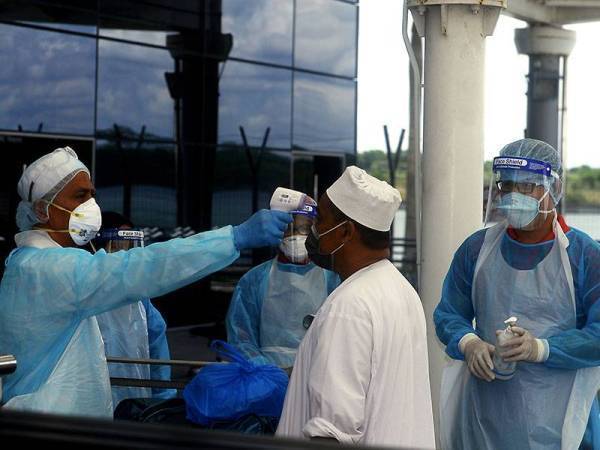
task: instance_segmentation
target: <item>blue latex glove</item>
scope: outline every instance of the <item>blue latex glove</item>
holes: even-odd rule
[[[248,220],[241,224],[233,227],[234,240],[236,248],[240,251],[246,249],[270,246],[277,246],[281,241],[288,225],[293,219],[290,213],[279,211],[263,209],[252,215]]]

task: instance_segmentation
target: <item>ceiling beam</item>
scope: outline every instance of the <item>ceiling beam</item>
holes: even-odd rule
[[[545,5],[542,2],[533,0],[508,0],[508,4],[507,9],[503,11],[504,14],[524,21],[549,24],[553,24],[557,7],[549,7]]]
[[[559,24],[570,24],[592,22],[600,21],[600,7],[589,8],[558,8],[554,23]]]
[[[600,8],[600,0],[545,0],[544,3],[548,6],[566,7],[573,8],[587,7],[596,8]]]

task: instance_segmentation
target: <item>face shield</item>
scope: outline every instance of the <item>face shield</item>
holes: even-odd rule
[[[316,203],[311,198],[307,197],[300,209],[290,211],[294,220],[289,224],[284,234],[284,237],[279,247],[281,252],[292,262],[298,264],[308,263],[308,254],[305,245],[306,240],[316,217]]]
[[[104,248],[108,254],[122,250],[130,250],[130,249],[144,246],[144,232],[140,230],[130,229],[107,228],[101,230],[94,241],[95,248]]]
[[[514,157],[498,157],[494,159],[487,195],[487,201],[484,226],[506,220],[511,227],[519,229],[530,230],[536,227],[536,219],[540,214],[544,221],[548,214],[553,213],[562,196],[560,177],[553,171],[551,165],[545,162],[528,158]]]

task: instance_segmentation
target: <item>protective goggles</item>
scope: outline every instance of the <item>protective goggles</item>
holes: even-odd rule
[[[289,211],[293,218],[293,221],[289,224],[284,236],[303,235],[307,236],[310,232],[310,228],[314,222],[317,214],[317,204],[311,198],[305,198],[301,206],[297,209]]]
[[[130,250],[130,249],[144,246],[144,232],[140,230],[130,229],[106,228],[108,229],[102,229],[98,234],[95,240],[96,245],[102,246],[109,254],[120,250]]]
[[[314,218],[310,215],[292,211],[291,213],[294,220],[289,224],[287,229],[284,236],[302,235],[307,236],[310,232],[311,227],[314,222]]]
[[[518,192],[524,194],[529,194],[533,193],[536,187],[545,185],[534,182],[519,182],[511,180],[500,180],[495,183],[502,194],[503,193]]]

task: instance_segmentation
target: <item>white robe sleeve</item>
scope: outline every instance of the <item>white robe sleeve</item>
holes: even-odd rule
[[[371,377],[371,363],[373,347],[373,328],[367,308],[359,304],[351,305],[345,304],[341,311],[331,311],[320,326],[320,333],[314,353],[308,382],[310,418],[303,428],[303,434],[307,437],[321,437],[334,438],[344,444],[357,443],[363,434],[365,427],[365,403]],[[345,302],[346,299],[338,298],[335,302]],[[356,304],[353,299],[347,299]]]

